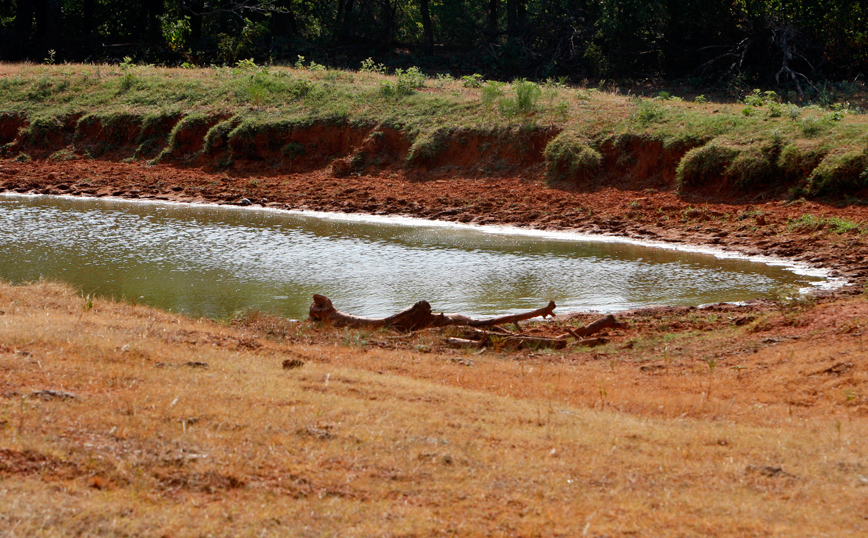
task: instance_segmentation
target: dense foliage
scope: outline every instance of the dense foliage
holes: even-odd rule
[[[697,79],[709,82],[748,80],[757,84],[803,86],[821,79],[854,80],[868,67],[868,4],[849,0],[418,0],[13,0],[0,4],[0,59],[46,61],[118,59],[131,55],[135,60],[178,65],[232,64],[252,57],[256,62],[295,63],[300,55],[326,65],[357,67],[368,56],[392,66],[418,65],[428,69],[462,74],[480,72],[489,77],[638,78],[656,76]]]

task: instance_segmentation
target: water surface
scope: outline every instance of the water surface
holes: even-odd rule
[[[459,312],[475,316],[499,315],[537,308],[554,299],[560,312],[587,310],[613,311],[654,304],[688,305],[759,298],[781,285],[806,286],[820,278],[798,275],[785,268],[748,261],[620,243],[520,234],[495,234],[469,227],[371,222],[244,208],[134,202],[118,200],[0,195],[0,278],[20,283],[45,278],[65,281],[88,293],[139,302],[188,314],[221,317],[245,310],[262,310],[296,318],[305,317],[314,292],[329,296],[338,308],[357,315],[386,316],[425,298],[436,311]]]

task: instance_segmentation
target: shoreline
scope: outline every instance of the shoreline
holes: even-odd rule
[[[326,171],[252,176],[210,173],[200,169],[94,160],[16,162],[3,159],[0,163],[0,192],[15,194],[42,194],[241,206],[246,198],[252,206],[303,213],[361,214],[368,218],[407,218],[458,225],[491,226],[535,233],[565,233],[596,238],[614,237],[621,241],[663,248],[725,255],[767,263],[782,259],[788,267],[802,267],[843,284],[837,287],[857,286],[868,280],[868,207],[854,204],[842,207],[804,200],[755,202],[734,199],[730,203],[708,202],[662,190],[629,191],[612,187],[583,192],[548,187],[537,175],[480,178],[470,177],[418,180],[398,170],[375,175],[334,178]],[[835,231],[833,223],[848,223],[850,229]]]
[[[618,244],[712,256],[717,259],[732,259],[782,268],[797,275],[824,279],[801,290],[834,290],[855,284],[845,279],[831,276],[834,267],[816,266],[783,257],[761,254],[751,254],[701,243],[656,241],[614,234],[582,232],[568,229],[554,230],[522,227],[499,224],[477,224],[440,220],[432,220],[410,215],[378,215],[366,213],[352,213],[286,208],[256,204],[246,205],[235,203],[201,201],[193,199],[166,200],[162,199],[60,194],[23,193],[5,191],[0,193],[0,197],[54,197],[62,199],[96,199],[138,204],[193,205],[198,207],[233,208],[243,211],[261,211],[348,222],[381,223],[426,227],[437,227],[472,230],[485,234],[536,237],[568,242]],[[746,301],[728,301],[723,304],[742,304]]]

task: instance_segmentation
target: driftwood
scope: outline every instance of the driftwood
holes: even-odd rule
[[[607,343],[606,338],[586,338],[604,329],[622,326],[611,314],[598,319],[584,327],[576,329],[567,329],[568,333],[554,338],[528,336],[510,332],[497,326],[505,324],[515,324],[518,328],[518,322],[536,317],[546,317],[553,316],[555,302],[550,302],[546,307],[520,314],[484,319],[475,319],[459,314],[433,314],[429,302],[420,301],[411,307],[386,318],[364,318],[345,313],[336,309],[329,298],[316,294],[309,310],[310,320],[319,321],[338,327],[359,328],[373,330],[386,327],[403,332],[409,332],[423,329],[450,326],[466,326],[460,337],[446,338],[445,344],[455,347],[466,347],[481,348],[488,347],[508,349],[537,348],[563,349],[570,343],[568,338],[575,338],[575,344],[591,347]]]
[[[580,339],[588,336],[606,328],[616,328],[622,326],[613,315],[610,314],[598,319],[582,328],[576,329],[567,329],[570,335],[578,339]]]
[[[546,307],[520,314],[484,319],[473,319],[460,314],[433,314],[430,305],[427,301],[419,301],[410,308],[385,318],[365,318],[351,315],[340,311],[335,308],[329,298],[321,295],[315,294],[309,310],[310,320],[319,321],[338,327],[362,328],[374,330],[379,328],[388,327],[401,332],[408,332],[433,327],[440,327],[456,325],[463,325],[473,327],[492,327],[497,325],[513,323],[537,317],[544,317],[554,316],[553,311],[556,306],[554,302],[550,302]]]

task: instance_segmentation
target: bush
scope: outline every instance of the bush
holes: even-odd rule
[[[361,62],[360,72],[370,73],[374,73],[384,75],[387,69],[385,65],[381,63],[377,63],[370,57]]]
[[[864,149],[841,154],[829,155],[816,167],[808,179],[806,190],[809,195],[818,196],[855,194],[855,191],[868,187],[868,155]]]
[[[476,74],[462,76],[461,80],[464,87],[469,88],[477,88],[481,87],[484,81],[481,74],[475,73]]]
[[[735,148],[712,143],[689,151],[682,159],[676,171],[679,192],[683,192],[691,188],[702,188],[716,182],[718,186],[728,186],[746,190],[770,184],[779,176],[778,159],[781,149],[778,140],[766,144]]]
[[[726,170],[735,159],[738,153],[736,149],[711,143],[704,146],[692,149],[684,155],[676,170],[676,176],[679,193],[691,187],[700,187],[707,183],[710,178],[720,177],[724,175]]]
[[[603,159],[602,155],[588,144],[586,140],[579,137],[576,133],[564,131],[549,143],[545,150],[546,172],[546,181],[550,184],[560,184],[571,183],[576,185],[589,182],[596,178],[602,169]]]

